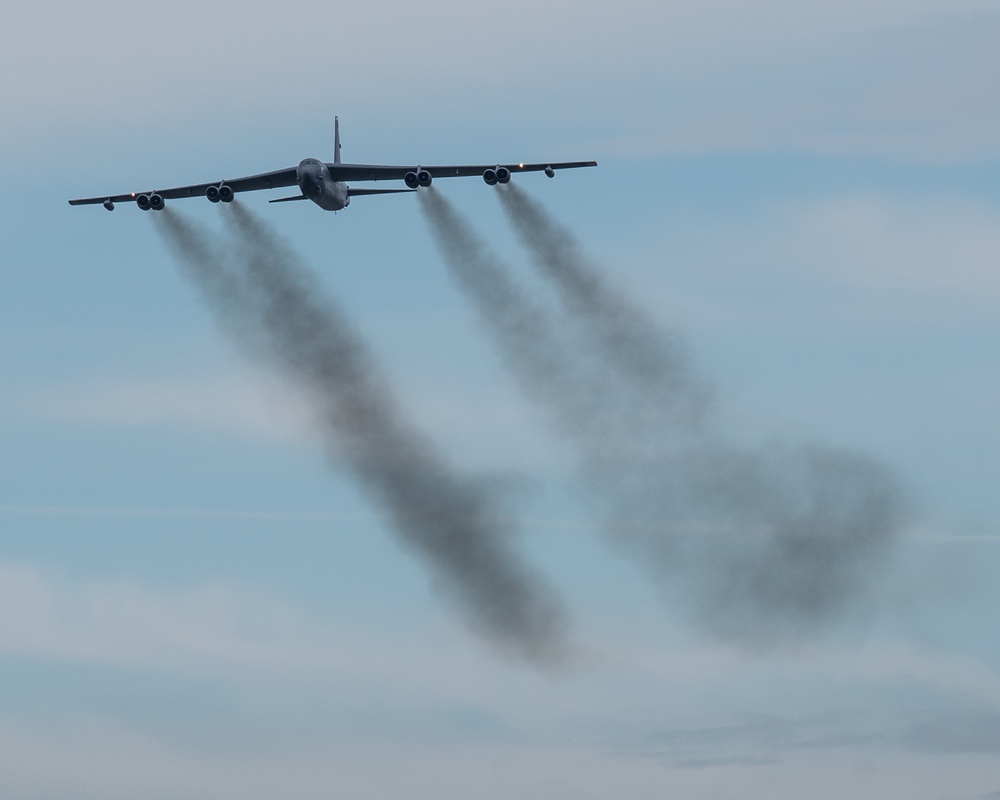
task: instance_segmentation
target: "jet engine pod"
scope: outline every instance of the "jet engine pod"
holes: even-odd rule
[[[486,169],[483,174],[483,179],[487,185],[491,186],[496,185],[498,181],[498,177],[496,171],[493,169]]]
[[[432,180],[432,175],[427,169],[421,169],[416,172],[416,177],[419,185],[423,187],[427,187],[431,186]]]
[[[161,210],[164,208],[165,202],[162,196],[156,193],[152,193],[148,198],[149,208],[153,210]]]
[[[218,186],[211,185],[206,190],[206,196],[209,201],[213,203],[218,203],[220,200],[220,190]]]
[[[509,183],[511,176],[511,171],[505,167],[498,166],[495,171],[497,183],[504,184]]]
[[[109,211],[113,211],[116,207],[110,198],[103,201],[103,207]]]
[[[404,178],[404,182],[406,186],[412,189],[416,189],[420,184],[418,176],[416,172],[410,171],[405,174]]]
[[[136,197],[135,201],[138,207],[143,210],[149,210],[151,206],[150,196],[145,194],[141,194]]]
[[[232,188],[225,184],[221,184],[218,188],[219,198],[223,203],[229,203],[233,201],[234,197],[234,192]]]
[[[546,166],[544,172],[547,177],[552,178],[555,176],[555,170],[550,166]]]

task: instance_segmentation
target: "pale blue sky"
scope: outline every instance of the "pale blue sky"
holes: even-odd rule
[[[23,798],[378,798],[831,797],[989,798],[1000,793],[1000,598],[994,577],[1000,565],[1000,372],[1000,96],[1000,5],[962,0],[644,2],[582,8],[574,3],[366,3],[347,8],[296,0],[284,3],[34,3],[3,11],[0,31],[0,521],[0,795]],[[366,337],[408,414],[460,469],[502,480],[522,534],[515,545],[560,591],[585,658],[570,671],[551,674],[502,657],[464,624],[344,472],[328,467],[304,398],[278,374],[246,360],[216,326],[139,209],[70,208],[67,198],[247,174],[332,155],[332,115],[341,116],[345,161],[429,163],[598,158],[601,167],[520,181],[663,327],[679,331],[716,391],[721,427],[737,442],[815,442],[863,451],[898,471],[914,507],[903,542],[858,610],[806,641],[752,653],[715,640],[599,536],[592,508],[578,497],[572,455],[507,375],[474,313],[452,283],[412,197],[360,198],[336,217],[308,204],[267,205],[264,193],[245,200],[291,241]],[[532,274],[491,190],[475,179],[436,183],[528,281]],[[195,200],[171,206],[217,229],[219,208]]]

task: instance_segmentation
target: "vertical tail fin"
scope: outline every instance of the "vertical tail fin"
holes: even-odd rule
[[[341,163],[341,148],[339,126],[339,118],[335,116],[335,130],[334,153],[334,163]]]

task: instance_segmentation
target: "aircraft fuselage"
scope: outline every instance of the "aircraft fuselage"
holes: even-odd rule
[[[340,181],[336,181],[331,177],[329,169],[325,163],[317,159],[308,158],[301,161],[297,169],[297,179],[298,185],[303,195],[325,210],[332,211],[338,211],[347,207],[350,203],[347,183]]]

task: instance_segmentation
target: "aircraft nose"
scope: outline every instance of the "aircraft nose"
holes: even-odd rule
[[[317,164],[311,163],[300,164],[299,173],[299,185],[304,194],[315,194],[320,188],[322,183],[320,173],[320,168]]]

